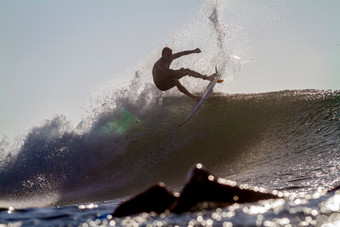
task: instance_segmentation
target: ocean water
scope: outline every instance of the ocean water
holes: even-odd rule
[[[82,224],[95,225],[115,225],[119,226],[135,224],[164,226],[173,225],[209,225],[258,226],[291,225],[312,226],[339,220],[340,191],[326,194],[325,191],[339,185],[340,105],[340,91],[296,90],[255,94],[240,94],[234,95],[218,93],[212,95],[193,118],[180,128],[174,122],[180,123],[194,103],[190,100],[179,97],[164,97],[144,119],[132,114],[128,109],[105,113],[95,122],[90,130],[83,134],[65,130],[63,119],[58,117],[31,131],[15,156],[7,156],[1,163],[1,205],[0,222],[18,225],[78,225]],[[178,215],[168,214],[157,215],[151,214],[142,214],[132,217],[113,219],[108,216],[122,199],[144,190],[154,183],[160,181],[165,182],[171,190],[178,190],[184,184],[187,172],[197,162],[203,163],[209,170],[217,176],[236,181],[254,188],[259,187],[284,193],[286,199],[280,199],[227,207]]]
[[[182,128],[178,126],[195,105],[193,101],[179,94],[176,89],[163,93],[157,90],[152,83],[151,68],[159,53],[151,53],[134,71],[132,80],[127,83],[105,88],[90,100],[81,122],[75,127],[62,115],[57,115],[34,127],[21,138],[15,139],[3,138],[0,142],[0,225],[19,226],[222,226],[340,226],[340,191],[326,192],[340,185],[340,90],[288,90],[254,94],[228,94],[228,87],[242,67],[252,59],[252,51],[247,40],[240,38],[238,26],[225,24],[221,16],[225,5],[218,1],[208,1],[203,7],[198,17],[166,43],[176,49],[188,49],[189,42],[206,50],[205,58],[193,57],[174,62],[173,68],[185,66],[208,73],[216,64],[226,83],[217,85],[215,91],[192,118]],[[281,199],[223,207],[180,214],[142,214],[121,218],[112,218],[110,215],[120,202],[160,181],[164,182],[170,190],[179,191],[185,183],[188,170],[197,163],[202,163],[215,175],[255,189],[262,188],[276,191],[285,196]],[[207,83],[183,79],[183,83],[193,92],[200,92]]]

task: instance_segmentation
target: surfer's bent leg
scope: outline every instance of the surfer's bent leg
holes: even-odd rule
[[[204,79],[204,77],[207,77],[197,72],[192,70],[188,70],[188,75],[195,78],[199,78]]]
[[[188,76],[196,78],[205,79],[209,79],[209,77],[205,75],[203,75],[195,71],[189,69],[181,68],[182,69],[175,71],[177,72],[172,75],[171,74],[172,78],[174,78],[178,80],[185,76]]]
[[[199,101],[200,99],[200,97],[198,96],[196,96],[190,93],[177,79],[175,83],[175,84],[179,91],[190,97],[196,99],[194,100]]]
[[[209,76],[203,75],[195,71],[188,69],[188,75],[195,78],[198,78],[206,80],[211,80],[209,81],[213,80],[213,77],[217,75],[215,74],[213,74]]]

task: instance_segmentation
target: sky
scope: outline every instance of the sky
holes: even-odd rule
[[[203,0],[173,0],[169,1],[149,0],[142,1],[122,0],[113,1],[109,0],[61,0],[57,1],[35,0],[30,1],[16,0],[0,0],[0,139],[5,135],[12,137],[20,135],[31,127],[39,125],[46,119],[61,113],[76,124],[80,121],[84,105],[95,90],[109,82],[121,80],[127,80],[125,71],[144,59],[150,52],[162,48],[165,42],[181,27],[193,18],[200,10]],[[316,0],[278,1],[252,0],[230,0],[226,2],[225,20],[242,28],[243,39],[249,40],[253,50],[253,61],[244,66],[228,87],[229,93],[242,93],[263,92],[290,89],[329,89],[340,90],[340,43],[339,16],[340,1],[334,0],[320,1]]]

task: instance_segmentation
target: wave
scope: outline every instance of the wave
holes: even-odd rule
[[[316,189],[307,184],[329,187],[340,180],[335,174],[338,170],[340,135],[340,91],[296,90],[256,94],[238,94],[232,95],[220,93],[213,94],[194,117],[179,129],[178,125],[195,104],[187,98],[172,96],[162,98],[145,112],[136,112],[136,106],[130,105],[101,113],[93,123],[90,129],[82,131],[80,126],[76,129],[70,129],[69,124],[64,117],[58,116],[31,130],[18,150],[1,159],[0,172],[0,194],[3,199],[16,199],[49,193],[58,194],[58,203],[62,204],[80,201],[90,201],[102,199],[111,199],[130,194],[159,181],[175,186],[184,181],[185,174],[190,167],[197,162],[201,162],[217,175],[245,183],[278,189],[301,188],[305,183],[306,189]],[[2,154],[8,148],[2,140]],[[288,179],[287,175],[294,176]]]

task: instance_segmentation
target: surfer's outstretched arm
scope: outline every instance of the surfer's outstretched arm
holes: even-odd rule
[[[185,55],[187,55],[195,53],[201,53],[201,50],[198,48],[197,48],[193,50],[179,52],[172,55],[172,60],[176,59]]]

